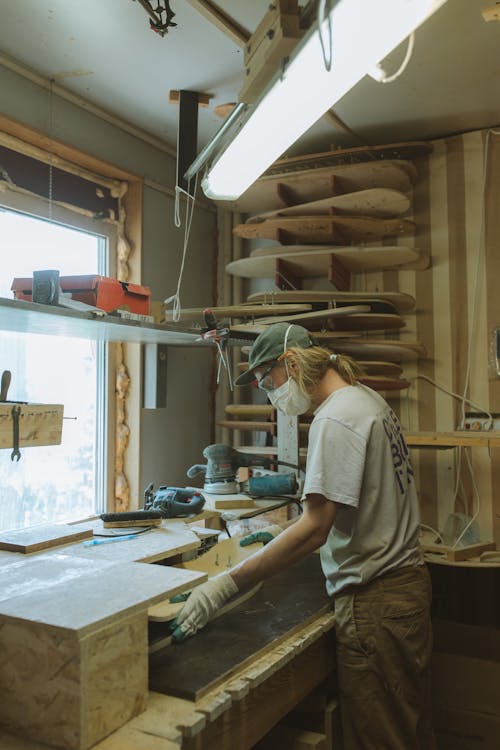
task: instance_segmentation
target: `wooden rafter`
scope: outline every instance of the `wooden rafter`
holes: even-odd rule
[[[241,48],[245,47],[251,35],[250,32],[243,27],[217,5],[209,0],[186,0],[190,5],[220,30],[224,33],[236,44]]]

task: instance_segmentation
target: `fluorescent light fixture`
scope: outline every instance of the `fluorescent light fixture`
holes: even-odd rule
[[[331,24],[333,43],[331,68],[328,72],[324,64],[318,28],[314,26],[300,42],[282,75],[264,93],[232,140],[218,157],[202,180],[202,187],[208,197],[221,200],[235,200],[291,145],[366,74],[441,6],[448,0],[339,0],[322,23],[323,40],[328,41],[328,23]]]

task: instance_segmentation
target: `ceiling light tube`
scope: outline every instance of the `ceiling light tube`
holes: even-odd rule
[[[202,181],[203,190],[207,197],[220,200],[235,200],[288,148],[328,110],[410,34],[448,0],[339,0],[323,23],[322,36],[328,40],[328,23],[331,23],[333,42],[331,70],[325,68],[317,26],[310,30],[297,47],[284,72],[264,93],[234,137],[216,159]]]

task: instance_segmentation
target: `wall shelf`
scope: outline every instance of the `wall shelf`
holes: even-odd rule
[[[59,336],[63,336],[114,342],[145,343],[156,343],[181,346],[204,346],[211,345],[200,342],[198,334],[170,329],[163,325],[132,320],[126,320],[109,315],[99,317],[91,312],[83,312],[60,307],[4,298],[0,298],[0,330],[22,333],[32,333]]]
[[[437,448],[450,448],[459,446],[470,447],[500,447],[500,431],[483,431],[471,432],[467,431],[439,432],[430,432],[421,431],[413,433],[405,433],[405,439],[408,447]]]

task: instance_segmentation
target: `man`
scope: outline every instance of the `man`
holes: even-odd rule
[[[362,373],[358,364],[350,358],[314,345],[307,331],[299,326],[280,323],[272,325],[256,339],[250,353],[248,370],[237,378],[236,385],[257,381],[272,403],[286,414],[297,415],[314,408],[314,417],[310,428],[305,481],[303,491],[304,510],[299,519],[251,557],[227,572],[196,588],[175,622],[174,640],[183,640],[205,624],[230,597],[251,587],[319,548],[327,591],[332,598],[336,615],[337,669],[345,750],[432,750],[434,743],[430,719],[429,665],[432,647],[430,616],[430,582],[419,545],[419,514],[417,496],[408,450],[397,417],[380,395],[357,382]]]

